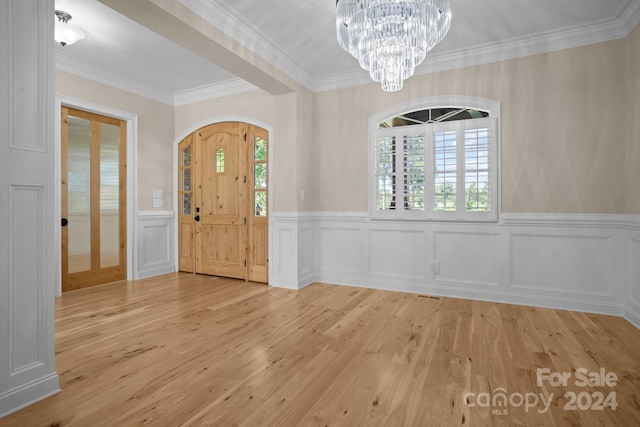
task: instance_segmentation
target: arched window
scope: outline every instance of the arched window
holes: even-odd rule
[[[496,101],[465,97],[440,97],[412,101],[377,114],[370,118],[370,214],[374,218],[472,221],[496,221],[498,209],[498,165],[498,137],[500,106]]]

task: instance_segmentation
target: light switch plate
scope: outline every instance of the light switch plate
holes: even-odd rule
[[[159,198],[155,198],[152,200],[152,204],[153,208],[162,208],[163,206],[163,199]]]
[[[163,190],[159,189],[153,189],[152,192],[152,198],[155,199],[162,199],[163,195]]]

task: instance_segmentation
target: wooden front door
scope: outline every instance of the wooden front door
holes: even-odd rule
[[[264,282],[268,282],[267,217],[268,133],[263,129],[240,122],[225,122],[205,127],[188,136],[179,144],[179,192],[180,205],[179,220],[179,269],[185,271]]]
[[[62,110],[61,161],[61,210],[62,214],[61,257],[62,290],[66,291],[126,279],[126,122],[116,119],[63,106]]]

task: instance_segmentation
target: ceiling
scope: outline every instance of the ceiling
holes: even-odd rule
[[[225,69],[225,62],[216,64],[182,47],[106,6],[98,0],[55,0],[56,9],[67,11],[74,17],[71,21],[85,32],[85,38],[72,46],[56,46],[56,68],[173,105],[255,89],[254,85],[244,81]],[[421,74],[567,48],[625,37],[640,22],[640,0],[453,0],[453,17],[450,31],[443,41],[431,51],[416,73]],[[176,0],[311,90],[316,92],[371,82],[367,72],[359,68],[357,61],[339,47],[335,34],[335,2],[331,0]]]

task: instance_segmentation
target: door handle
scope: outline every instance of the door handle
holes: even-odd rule
[[[68,219],[66,218],[62,218],[61,221],[61,225],[62,227],[66,227],[68,224]]]
[[[200,215],[196,215],[194,218],[195,221],[198,222],[200,221]]]

